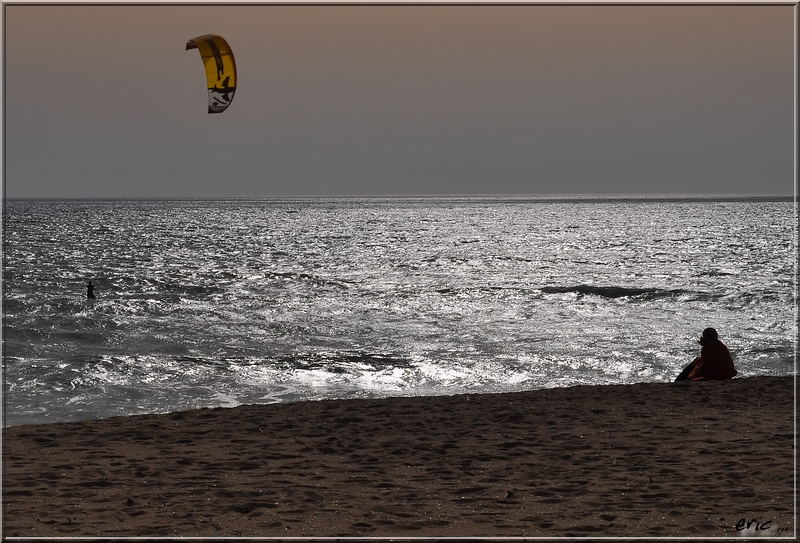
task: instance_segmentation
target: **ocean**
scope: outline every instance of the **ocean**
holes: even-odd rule
[[[797,339],[797,209],[792,198],[705,197],[588,197],[332,198],[179,200],[6,200],[3,215],[3,401],[5,426],[57,422],[223,406],[326,399],[489,393],[572,386],[671,381],[699,352],[698,338],[704,327],[715,327],[731,351],[740,376],[794,374]],[[86,299],[86,284],[92,280],[96,299]]]

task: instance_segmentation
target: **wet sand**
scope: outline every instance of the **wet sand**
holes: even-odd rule
[[[3,430],[3,536],[255,536],[278,537],[349,536],[357,537],[564,536],[794,536],[794,377],[753,377],[717,382],[585,386],[520,393],[439,397],[325,401],[215,409],[69,423],[10,427]]]

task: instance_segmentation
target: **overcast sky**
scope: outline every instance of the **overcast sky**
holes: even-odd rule
[[[791,5],[596,5],[440,6],[116,5],[4,5],[4,185],[6,197],[222,197],[336,195],[699,193],[794,194],[795,8]],[[197,50],[185,51],[186,40],[209,32],[223,35],[232,47],[238,68],[238,87],[231,107],[222,114],[208,115],[204,70]]]

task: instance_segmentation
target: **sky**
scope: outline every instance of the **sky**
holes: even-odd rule
[[[3,18],[3,185],[5,198],[152,198],[327,196],[615,194],[795,194],[795,7],[791,5],[138,5],[4,5]],[[232,48],[238,69],[238,86],[232,105],[222,114],[208,115],[204,70],[197,50],[185,51],[186,40],[209,32],[224,36]]]

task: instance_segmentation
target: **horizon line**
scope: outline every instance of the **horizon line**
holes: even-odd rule
[[[366,194],[344,195],[331,194],[297,195],[223,196],[109,196],[102,197],[62,196],[3,196],[3,201],[18,200],[100,201],[121,200],[143,201],[148,200],[243,200],[296,199],[446,199],[497,199],[501,198],[514,199],[670,199],[719,199],[723,198],[744,199],[786,199],[795,201],[797,194],[755,193],[525,193],[503,194],[490,193],[468,194]]]

